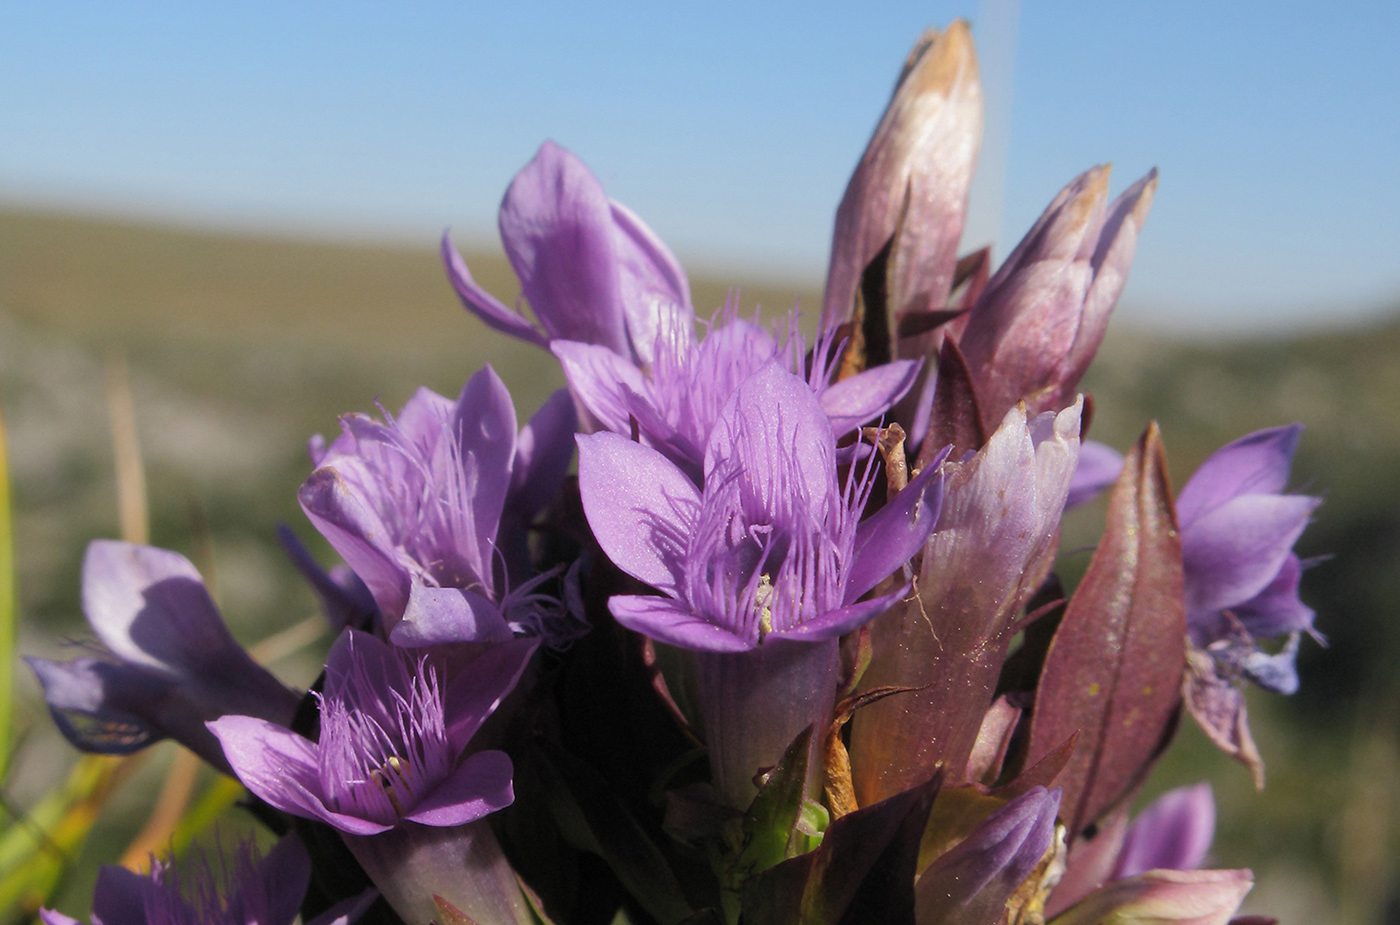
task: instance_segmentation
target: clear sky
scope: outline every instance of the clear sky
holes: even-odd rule
[[[1123,310],[1136,320],[1182,329],[1278,328],[1353,316],[1400,303],[1400,2],[1026,2],[965,0],[959,3],[511,2],[244,2],[231,4],[49,1],[0,4],[0,201],[181,218],[203,224],[393,237],[431,245],[444,225],[465,239],[493,237],[496,206],[509,179],[546,137],[573,149],[692,266],[723,270],[757,266],[820,279],[835,205],[886,99],[901,60],[923,27],[971,17],[1007,130],[988,147],[1003,182],[980,187],[978,235],[1000,227],[1003,254],[1061,186],[1086,167],[1111,160],[1116,191],[1156,164],[1163,174]]]

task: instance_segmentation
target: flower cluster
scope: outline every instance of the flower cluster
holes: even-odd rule
[[[965,24],[921,40],[839,206],[820,327],[809,341],[793,314],[769,326],[730,303],[698,318],[683,269],[664,244],[569,152],[548,142],[512,182],[499,212],[502,240],[534,319],[487,294],[445,237],[446,273],[467,310],[496,330],[538,346],[569,383],[520,429],[507,387],[489,366],[470,377],[456,400],[420,389],[397,414],[346,415],[335,440],[314,439],[300,506],[343,563],[325,571],[292,536],[286,542],[339,634],[311,691],[287,689],[234,643],[191,564],[171,551],[94,542],[83,570],[84,609],[104,648],[68,664],[32,660],[56,722],[78,748],[122,753],[173,737],[246,786],[258,818],[291,835],[261,867],[245,861],[226,899],[206,889],[200,921],[346,921],[511,923],[604,921],[766,923],[1228,922],[1253,881],[1248,870],[1206,870],[1215,814],[1208,786],[1172,791],[1130,820],[1130,811],[1185,708],[1227,752],[1263,773],[1243,709],[1242,682],[1291,694],[1300,637],[1317,634],[1297,591],[1304,562],[1292,551],[1319,499],[1285,492],[1298,427],[1261,431],[1224,447],[1173,497],[1155,424],[1126,454],[1083,440],[1090,405],[1078,390],[1124,282],[1157,183],[1154,171],[1109,202],[1107,167],[1092,168],[1065,187],[994,274],[987,251],[957,252],[982,119],[976,63]],[[104,873],[93,922],[195,920],[160,866],[153,878]],[[1081,582],[1066,595],[1055,572],[1062,513],[1107,489],[1106,528]],[[351,872],[307,890],[308,870]]]

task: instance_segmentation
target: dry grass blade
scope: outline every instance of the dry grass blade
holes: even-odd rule
[[[117,497],[122,538],[130,543],[145,544],[149,539],[149,520],[144,470],[125,357],[121,351],[115,349],[109,356],[107,367],[106,389],[112,433],[117,487]]]

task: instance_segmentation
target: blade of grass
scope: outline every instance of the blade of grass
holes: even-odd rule
[[[10,760],[14,653],[16,634],[16,594],[14,568],[11,497],[8,463],[8,451],[3,416],[0,414],[0,784],[6,780]]]
[[[148,871],[152,854],[166,849],[188,806],[196,784],[200,767],[200,759],[187,749],[176,745],[174,757],[164,783],[145,825],[129,844],[118,863],[134,872],[143,873]]]
[[[189,811],[184,814],[170,836],[169,843],[173,857],[181,857],[197,837],[217,823],[246,793],[244,786],[236,779],[219,775],[211,783]]]
[[[113,443],[117,489],[117,497],[122,538],[130,543],[145,544],[149,541],[149,520],[144,470],[125,355],[115,348],[108,357],[106,388]]]
[[[116,791],[137,769],[145,753],[120,758],[109,756],[88,755],[79,760],[64,783],[46,796],[23,821],[9,829],[0,840],[0,921],[16,921],[32,915],[49,900],[66,870],[80,853],[93,824]]]

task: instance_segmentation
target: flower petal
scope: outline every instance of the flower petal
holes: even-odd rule
[[[682,604],[669,598],[633,595],[615,595],[608,600],[609,610],[619,623],[656,641],[695,651],[716,652],[740,652],[752,650],[756,642],[738,636],[726,629],[705,620]]]
[[[712,431],[706,449],[704,470],[707,483],[713,474],[743,470],[743,489],[764,512],[779,512],[800,500],[813,512],[823,512],[837,492],[834,441],[830,422],[807,383],[784,369],[777,361],[769,361],[740,385],[722,411]]]
[[[640,218],[620,203],[610,201],[620,278],[620,290],[631,346],[636,356],[645,364],[652,362],[661,307],[676,306],[693,319],[688,281],[680,263],[666,246]]]
[[[474,281],[465,262],[452,244],[449,235],[445,232],[441,241],[441,255],[450,282],[465,307],[489,326],[503,333],[545,347],[549,339],[524,317],[507,307]]]
[[[1007,902],[1052,846],[1055,830],[1055,816],[1060,804],[1061,792],[1037,786],[993,811],[966,838],[932,862],[915,883],[918,920],[956,925],[969,925],[1000,920]]]
[[[1275,578],[1260,593],[1243,604],[1234,607],[1230,610],[1254,639],[1265,639],[1290,633],[1307,632],[1320,639],[1313,627],[1315,612],[1299,599],[1299,584],[1303,567],[1296,554],[1289,553]]]
[[[1106,921],[1118,925],[1226,925],[1254,883],[1250,870],[1212,870],[1190,871],[1155,870],[1112,883],[1093,893],[1054,919],[1055,925],[1100,925]]]
[[[1124,455],[1107,445],[1096,441],[1084,440],[1080,446],[1077,466],[1070,481],[1068,494],[1065,504],[1066,510],[1087,503],[1109,488],[1117,480],[1124,463]]]
[[[893,606],[908,593],[910,585],[906,584],[895,592],[869,600],[852,604],[820,614],[786,630],[776,630],[769,636],[795,641],[818,641],[832,639],[853,631]]]
[[[550,338],[570,339],[604,346],[624,356],[630,354],[624,319],[612,208],[597,178],[571,153],[548,140],[513,180],[502,203],[498,220],[504,249],[521,282],[522,292]]]
[[[943,479],[940,469],[946,454],[946,449],[886,505],[858,525],[845,596],[846,604],[856,600],[912,558],[924,545],[938,520],[942,508]]]
[[[1236,497],[1249,494],[1276,494],[1285,490],[1293,456],[1301,436],[1302,424],[1256,431],[1232,442],[1214,453],[1198,468],[1180,492],[1176,503],[1179,520],[1183,530],[1203,516]]]
[[[489,750],[471,755],[447,778],[422,799],[405,819],[425,825],[442,827],[465,824],[510,805],[514,799],[512,782],[513,766],[510,757],[501,751]]]
[[[1215,806],[1210,785],[1205,782],[1196,785],[1178,788],[1164,794],[1139,814],[1127,831],[1112,879],[1130,877],[1153,869],[1194,870],[1201,866],[1211,845],[1215,827]]]
[[[512,633],[498,607],[485,597],[467,589],[430,587],[414,582],[403,618],[390,632],[389,639],[395,646],[420,647],[459,642],[498,642],[511,639]]]
[[[1247,602],[1266,589],[1279,573],[1319,500],[1308,496],[1257,495],[1241,495],[1213,508],[1182,531],[1182,557],[1186,580],[1186,601],[1188,613],[1217,611]]]
[[[676,466],[656,452],[610,432],[577,437],[579,452],[579,487],[587,520],[601,548],[624,572],[659,589],[674,594],[683,579],[683,557],[702,499],[694,484]]]
[[[89,658],[60,663],[38,658],[26,658],[39,681],[53,720],[66,739],[80,750],[106,754],[131,754],[166,736],[167,731],[152,720],[161,703],[169,697],[171,681],[152,670],[134,666],[121,666]]]
[[[466,382],[455,405],[450,432],[455,442],[455,453],[434,455],[437,485],[460,487],[460,494],[444,499],[449,506],[468,511],[475,530],[475,548],[468,548],[465,537],[457,538],[460,551],[468,554],[468,563],[478,577],[489,584],[492,571],[491,558],[494,540],[510,483],[516,443],[516,415],[510,395],[504,383],[488,363]]]
[[[573,439],[579,421],[568,389],[558,389],[547,399],[521,430],[516,441],[516,453],[512,469],[507,505],[518,517],[527,520],[553,500],[572,460],[575,446]]]
[[[215,665],[225,658],[247,658],[227,630],[195,567],[184,557],[171,551],[112,540],[100,540],[90,543],[83,562],[82,593],[84,610],[91,626],[107,648],[127,662],[170,671],[182,672]]]
[[[520,637],[488,648],[449,681],[444,696],[444,711],[449,742],[460,751],[465,748],[482,723],[493,713],[518,684],[539,644],[538,638]]]
[[[372,538],[388,538],[389,532],[381,517],[354,491],[336,468],[323,467],[315,470],[298,491],[298,498],[304,512],[316,528],[365,584],[388,621],[392,624],[402,615],[409,596],[410,586],[407,570],[372,542]]]
[[[628,434],[634,396],[645,396],[650,392],[649,386],[642,374],[632,363],[606,347],[567,340],[555,340],[550,348],[562,365],[571,390],[604,428],[618,434]]]
[[[260,798],[276,808],[302,817],[322,819],[338,829],[356,834],[377,834],[391,827],[331,811],[323,802],[317,770],[316,745],[289,730],[256,718],[243,716],[227,716],[207,724],[223,746],[225,755],[239,780]]]
[[[896,360],[839,381],[822,391],[819,404],[830,419],[833,432],[840,436],[884,414],[909,390],[917,379],[922,366],[922,360]]]

